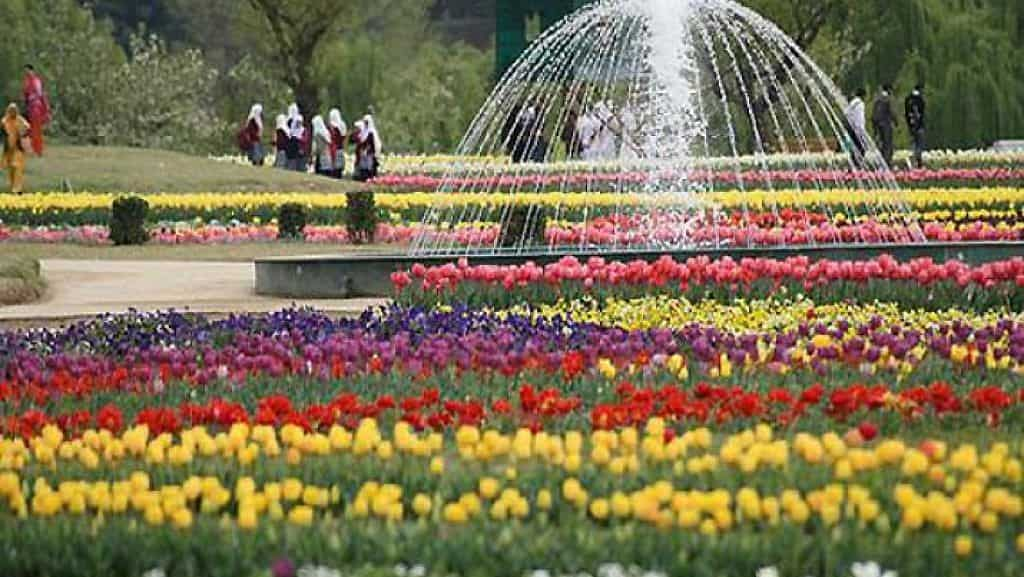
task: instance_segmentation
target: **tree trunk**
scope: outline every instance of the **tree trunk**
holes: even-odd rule
[[[319,92],[318,88],[315,84],[305,73],[298,75],[298,82],[292,87],[296,101],[302,113],[308,122],[313,116],[323,113],[320,111]]]

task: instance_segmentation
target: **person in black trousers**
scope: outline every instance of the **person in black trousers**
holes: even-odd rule
[[[923,86],[919,83],[910,95],[905,100],[905,114],[908,127],[913,143],[913,160],[916,168],[923,168],[923,155],[925,150],[926,104],[923,95]]]
[[[873,105],[872,122],[880,150],[887,167],[892,168],[894,152],[894,131],[896,120],[891,100],[892,88],[890,84],[884,84]]]

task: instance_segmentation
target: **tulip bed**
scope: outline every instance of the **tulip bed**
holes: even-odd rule
[[[976,189],[919,188],[884,193],[847,189],[816,190],[722,191],[701,196],[720,211],[707,211],[702,222],[687,225],[687,242],[697,245],[761,247],[836,244],[902,244],[924,240],[945,242],[1020,241],[1024,235],[1024,219],[1019,208],[1024,200],[1023,188],[989,186]],[[276,213],[284,203],[305,205],[309,223],[302,240],[319,244],[346,244],[351,241],[342,225],[347,204],[344,196],[318,193],[244,194],[194,194],[155,194],[144,197],[150,205],[151,242],[155,244],[211,244],[266,243],[277,239]],[[596,192],[546,192],[516,194],[512,203],[545,207],[550,217],[544,236],[551,247],[647,246],[651,243],[678,244],[682,212],[676,195],[611,194]],[[374,236],[377,243],[403,246],[418,238],[445,246],[494,246],[499,238],[501,213],[510,196],[493,193],[378,193],[375,200],[384,217]],[[54,193],[18,196],[0,195],[0,242],[109,244],[108,219],[114,195]],[[474,216],[464,222],[436,227],[420,224],[431,207]]]
[[[345,320],[303,309],[217,319],[178,313],[110,315],[59,329],[0,333],[0,575],[295,575],[425,576],[430,575],[662,575],[753,576],[771,566],[781,575],[866,575],[880,567],[906,575],[1017,577],[1024,561],[1024,258],[978,266],[881,258],[863,262],[704,258],[678,262],[666,257],[653,263],[566,259],[544,267],[417,266],[394,276],[396,304]]]

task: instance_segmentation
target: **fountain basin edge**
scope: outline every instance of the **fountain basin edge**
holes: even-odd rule
[[[464,257],[473,265],[514,265],[531,261],[541,265],[554,262],[566,256],[575,256],[582,260],[596,255],[607,260],[655,260],[667,254],[680,261],[696,256],[744,258],[764,258],[783,259],[796,256],[805,256],[814,260],[868,260],[887,253],[901,261],[917,258],[931,258],[936,261],[961,260],[972,265],[1024,256],[1024,242],[963,242],[959,243],[928,243],[904,245],[881,244],[875,245],[823,245],[792,247],[718,248],[679,250],[621,250],[602,252],[542,250],[530,253],[464,254],[455,253],[431,256],[415,256],[400,254],[276,257],[255,260],[255,291],[257,295],[293,299],[335,299],[392,296],[391,273],[408,269],[416,262],[429,266],[442,265]]]

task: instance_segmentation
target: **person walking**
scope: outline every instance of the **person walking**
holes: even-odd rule
[[[377,153],[377,144],[366,118],[355,123],[356,129],[353,134],[353,140],[355,144],[356,158],[355,172],[354,176],[355,180],[362,182],[368,181],[376,175]]]
[[[853,164],[858,168],[863,167],[867,145],[866,114],[864,99],[867,92],[862,88],[857,90],[854,97],[849,103],[844,112],[846,127],[851,142],[850,153]]]
[[[923,94],[923,86],[919,83],[905,101],[905,115],[913,146],[913,160],[915,168],[920,169],[924,167],[923,156],[925,151],[926,109],[926,103]]]
[[[873,105],[872,122],[882,156],[888,168],[892,168],[894,152],[894,131],[896,124],[896,119],[891,100],[892,88],[890,84],[884,84]]]
[[[288,119],[286,115],[281,114],[276,117],[274,141],[275,152],[274,167],[281,169],[288,169],[288,160],[287,153],[289,140]]]
[[[289,170],[303,172],[307,170],[306,144],[306,130],[303,116],[299,112],[288,122],[288,140],[286,152],[287,161]]]
[[[44,151],[43,129],[51,120],[51,110],[49,101],[44,88],[42,78],[35,70],[33,64],[26,64],[25,69],[25,74],[23,82],[23,95],[27,120],[31,126],[31,147],[36,156],[42,156]]]
[[[345,163],[345,150],[347,146],[348,129],[339,109],[335,108],[329,112],[328,127],[331,135],[332,155],[334,162],[334,172],[333,177],[339,179],[343,178]]]
[[[322,116],[318,115],[312,119],[312,156],[316,174],[330,177],[334,177],[334,158],[332,141],[332,137]]]
[[[11,194],[19,194],[23,193],[25,167],[26,163],[26,148],[31,145],[26,142],[31,129],[30,123],[20,115],[16,104],[11,103],[7,108],[3,118],[0,122],[0,136],[3,140],[3,153],[0,157],[0,169],[7,169]]]
[[[251,109],[246,122],[239,137],[239,144],[245,154],[253,166],[262,166],[264,162],[264,152],[262,143],[263,131],[263,108],[261,104],[254,104]]]
[[[368,165],[369,177],[368,179],[372,179],[378,176],[380,164],[380,156],[383,150],[382,140],[374,118],[372,114],[368,114],[363,118],[368,137],[370,146],[366,147],[364,158]]]

